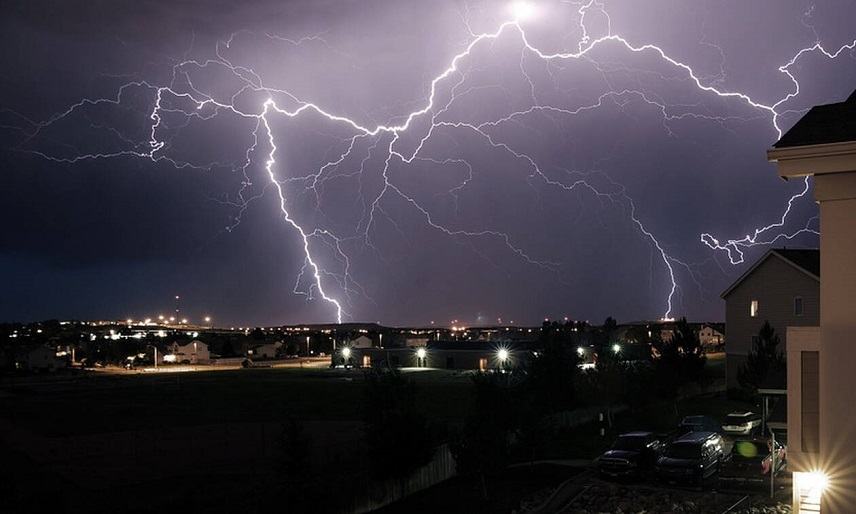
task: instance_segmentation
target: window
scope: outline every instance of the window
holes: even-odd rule
[[[479,370],[482,371],[486,371],[488,366],[488,362],[487,358],[480,358],[479,361]]]
[[[819,453],[819,351],[802,351],[801,356],[801,390],[800,405],[801,417],[800,421],[801,429],[801,440],[802,452]]]
[[[750,316],[754,318],[755,317],[757,317],[759,308],[759,304],[758,300],[751,300],[750,307]]]
[[[802,316],[803,314],[803,298],[798,296],[794,298],[794,315],[797,316]]]

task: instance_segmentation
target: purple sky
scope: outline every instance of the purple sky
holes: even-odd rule
[[[736,248],[748,264],[770,246],[732,246],[730,254],[707,247],[699,238],[705,232],[724,243],[780,221],[790,198],[805,186],[779,180],[764,151],[779,137],[774,122],[784,131],[811,105],[842,100],[856,87],[853,2],[635,1],[593,3],[533,2],[535,16],[515,22],[508,2],[332,1],[193,1],[164,2],[6,2],[2,8],[0,103],[0,213],[5,221],[0,251],[0,320],[149,317],[171,310],[176,293],[190,317],[209,315],[222,325],[334,321],[338,318],[397,324],[449,323],[537,322],[544,317],[629,321],[670,315],[722,320],[724,307],[718,294],[745,269]],[[795,200],[784,224],[763,232],[754,240],[795,247],[816,246],[817,212],[809,193]],[[783,72],[779,69],[818,41],[824,47],[804,52]]]

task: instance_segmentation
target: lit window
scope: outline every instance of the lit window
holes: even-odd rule
[[[803,298],[801,297],[794,297],[794,315],[797,316],[802,316],[803,314]]]
[[[754,318],[755,317],[757,317],[759,308],[759,304],[757,300],[752,300],[750,306],[750,316]]]

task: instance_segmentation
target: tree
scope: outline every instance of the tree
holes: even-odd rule
[[[755,392],[760,388],[784,388],[786,384],[786,360],[784,354],[779,348],[780,339],[774,328],[766,320],[753,343],[753,347],[747,357],[747,361],[738,372],[738,380],[742,386]]]
[[[573,345],[570,333],[572,325],[549,324],[545,322],[540,335],[542,350],[534,355],[527,366],[524,384],[532,404],[537,406],[542,415],[570,409],[574,406],[575,396],[575,384],[578,373],[579,358]]]
[[[416,409],[416,388],[413,382],[404,378],[397,370],[374,370],[366,374],[366,384],[363,408],[367,448],[370,456],[372,474],[378,478],[404,478],[417,468],[426,464],[431,460],[434,450],[434,442],[426,420]]]
[[[664,396],[677,399],[681,387],[692,382],[699,382],[702,377],[702,373],[706,360],[697,332],[687,323],[686,318],[682,318],[675,323],[673,334],[670,340],[665,341],[658,337],[653,337],[652,342],[656,355],[654,362],[656,379],[659,385],[659,392]]]

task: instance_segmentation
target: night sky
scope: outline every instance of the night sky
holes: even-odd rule
[[[337,307],[320,293],[341,304],[343,319],[391,324],[538,322],[544,317],[601,320],[609,314],[621,321],[659,318],[666,313],[672,285],[667,262],[676,277],[670,315],[720,321],[725,307],[718,294],[747,267],[737,257],[702,244],[700,234],[709,233],[723,242],[780,221],[789,200],[805,184],[780,180],[764,153],[778,137],[769,108],[796,90],[794,82],[778,69],[817,41],[831,54],[856,38],[856,3],[849,1],[609,1],[587,7],[570,2],[533,2],[534,16],[515,20],[507,2],[383,1],[10,1],[2,5],[0,100],[0,217],[0,320],[143,318],[171,310],[177,294],[188,317],[211,316],[222,325],[337,321]],[[803,53],[787,70],[799,82],[800,94],[776,105],[777,124],[785,131],[813,104],[841,101],[856,88],[856,52],[846,48],[832,60],[817,49]],[[759,235],[760,242],[818,227],[811,191],[796,200],[783,224]],[[776,245],[816,247],[817,235],[805,231]],[[743,248],[748,264],[770,247]],[[724,97],[698,87],[692,73],[704,87],[747,95]],[[669,63],[649,43],[693,71]]]

